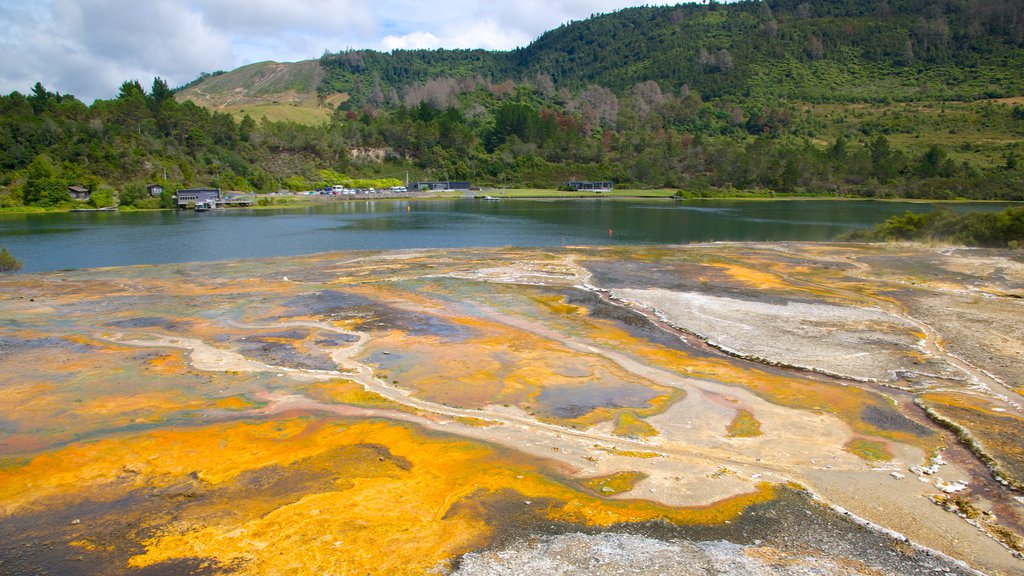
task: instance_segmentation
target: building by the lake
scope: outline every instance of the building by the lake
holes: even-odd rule
[[[86,202],[90,200],[91,196],[91,191],[88,187],[81,185],[69,185],[67,189],[72,198],[81,202]]]
[[[221,200],[221,191],[217,188],[191,188],[177,190],[174,197],[175,206],[179,209],[184,209],[200,205],[220,204]]]
[[[408,185],[409,190],[429,191],[442,190],[470,190],[470,182],[466,181],[424,181],[422,182],[415,182]]]
[[[570,181],[565,183],[564,187],[579,191],[593,191],[597,192],[606,191],[611,191],[613,188],[613,182],[609,181]]]

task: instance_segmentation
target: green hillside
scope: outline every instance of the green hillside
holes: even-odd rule
[[[148,207],[158,201],[139,197],[144,184],[213,185],[231,189],[304,190],[347,178],[388,178],[410,174],[413,179],[471,180],[475,185],[553,188],[572,179],[612,180],[620,187],[679,189],[682,196],[790,194],[1024,200],[1024,3],[1014,0],[823,0],[815,3],[783,1],[632,8],[567,24],[514,51],[451,50],[378,52],[352,49],[296,64],[266,62],[201,77],[174,94],[157,78],[148,93],[138,81],[125,82],[116,98],[86,106],[72,96],[53,94],[38,84],[30,95],[0,96],[0,207],[66,206],[65,185],[82,182],[119,191],[122,201]]]
[[[541,74],[556,87],[576,91],[596,83],[621,96],[637,84],[652,80],[668,91],[687,86],[708,99],[723,98],[746,100],[794,99],[815,102],[838,102],[972,99],[1024,95],[1024,6],[1015,0],[922,0],[801,2],[777,0],[767,2],[630,8],[562,26],[544,34],[528,46],[508,52],[487,52],[476,50],[398,51],[388,54],[365,50],[326,55],[320,60],[325,72],[320,88],[322,93],[347,92],[358,102],[378,103],[393,90],[400,95],[412,84],[438,78],[482,78],[491,82],[532,80]]]
[[[773,1],[630,8],[563,25],[522,48],[505,52],[477,50],[397,50],[389,54],[370,50],[347,50],[295,64],[261,63],[207,77],[183,90],[180,97],[215,107],[260,100],[294,101],[296,96],[349,94],[356,105],[393,106],[402,103],[411,87],[436,79],[529,82],[541,81],[574,92],[598,84],[621,96],[641,82],[656,81],[664,91],[688,87],[706,98],[745,101],[872,102],[958,100],[1020,96],[1024,93],[1024,13],[1024,3],[1007,0],[924,0],[800,2],[777,0]]]

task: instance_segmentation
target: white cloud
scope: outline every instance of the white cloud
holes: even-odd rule
[[[39,80],[49,89],[73,94],[85,100],[114,97],[120,83],[129,79],[138,79],[145,85],[155,76],[161,76],[173,84],[186,82],[202,71],[236,63],[230,37],[206,25],[201,14],[178,0],[153,0],[146,2],[127,0],[53,0],[45,11],[23,11],[14,15],[21,26],[20,33],[0,47],[0,84],[4,91],[25,90]]]
[[[430,32],[418,31],[400,36],[389,35],[382,39],[380,43],[384,50],[390,51],[400,49],[432,49],[442,47],[442,40]]]
[[[231,38],[223,31],[208,25],[202,13],[177,0],[150,0],[146,2],[131,0],[53,0],[54,21],[59,31],[79,44],[80,48],[95,58],[98,63],[109,63],[138,69],[162,71],[169,76],[176,76],[200,68],[230,62],[233,57]]]
[[[401,34],[388,34],[376,45],[381,50],[420,48],[477,48],[504,50],[526,45],[544,32],[571,20],[584,20],[593,14],[608,12],[626,7],[653,3],[622,0],[520,0],[514,2],[481,2],[473,0],[448,0],[442,4],[404,0],[391,0],[387,3],[394,9],[379,15],[382,26],[386,29],[400,30]],[[436,44],[428,43],[436,38]]]
[[[252,33],[270,35],[283,33],[288,34],[318,34],[339,35],[352,32],[367,36],[375,28],[376,16],[366,0],[208,0],[199,4],[211,23],[219,28],[241,33]]]
[[[492,19],[445,25],[437,29],[437,33],[425,31],[418,31],[399,36],[386,36],[380,42],[380,47],[387,51],[398,49],[477,48],[492,50],[502,50],[529,42],[530,38],[522,33],[506,29]]]
[[[227,69],[262,60],[291,61],[318,57],[324,50],[337,51],[347,48],[404,49],[427,48],[467,48],[506,49],[525,45],[545,31],[564,22],[645,2],[620,0],[519,0],[515,2],[388,0],[3,0],[0,16],[0,92],[26,91],[38,80],[51,90],[74,94],[84,100],[114,97],[122,81],[136,78],[146,86],[155,75],[166,79],[173,87],[195,78],[200,72]]]

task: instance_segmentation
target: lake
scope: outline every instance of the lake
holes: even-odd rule
[[[76,268],[283,256],[336,250],[667,243],[683,243],[713,241],[828,241],[855,228],[869,227],[909,210],[926,213],[935,207],[925,203],[832,200],[754,201],[731,200],[697,201],[606,199],[559,200],[505,199],[490,201],[467,199],[433,200],[340,201],[293,209],[265,210],[242,209],[201,213],[186,211],[0,214],[0,245],[24,263],[24,273]],[[1006,203],[946,204],[953,211],[1002,210]]]

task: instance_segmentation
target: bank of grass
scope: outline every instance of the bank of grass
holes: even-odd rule
[[[0,213],[7,214],[28,214],[54,212],[66,212],[70,211],[70,208],[62,207],[57,208],[53,207],[27,206],[9,206],[7,207],[0,207]]]
[[[677,193],[678,189],[617,189],[599,192],[591,191],[563,191],[552,189],[524,188],[526,189],[484,189],[474,193],[474,195],[484,196],[484,195],[496,198],[590,198],[623,197],[640,197],[669,198]]]
[[[239,121],[248,115],[258,122],[264,119],[273,122],[291,122],[308,126],[319,126],[329,123],[333,112],[333,108],[315,106],[296,103],[262,103],[258,104],[245,104],[225,107],[217,111],[227,112]]]

